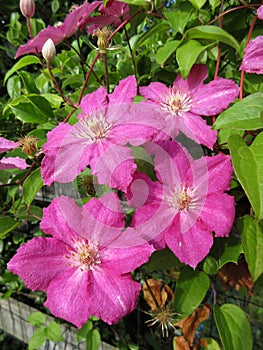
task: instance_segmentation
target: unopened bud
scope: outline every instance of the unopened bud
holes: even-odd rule
[[[37,147],[38,139],[33,136],[27,136],[22,139],[20,139],[20,141],[22,148],[23,153],[27,155],[31,158],[35,158],[34,157],[38,149],[38,145]]]
[[[53,40],[49,38],[45,43],[42,48],[42,54],[44,58],[45,58],[47,62],[49,62],[53,59],[55,58],[56,54],[56,49]]]
[[[100,28],[94,30],[92,36],[96,36],[97,38],[97,46],[99,49],[101,53],[106,54],[107,50],[108,46],[109,48],[110,43],[108,40],[108,38],[111,32],[105,27],[101,29],[98,29]]]
[[[30,18],[34,16],[35,10],[35,5],[34,0],[20,0],[20,9],[22,13],[26,18]]]

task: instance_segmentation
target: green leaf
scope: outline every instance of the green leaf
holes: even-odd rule
[[[91,320],[88,320],[82,327],[82,328],[77,331],[77,341],[79,342],[84,338],[86,338],[88,333],[92,330],[93,326],[93,324]]]
[[[35,311],[37,312],[34,312],[28,316],[28,322],[33,326],[40,326],[44,324],[46,320],[46,316],[41,312],[39,311]]]
[[[3,239],[9,232],[13,230],[21,224],[13,219],[14,218],[9,217],[5,216],[7,217],[0,217],[0,239]]]
[[[263,92],[257,92],[257,93],[250,95],[239,101],[229,108],[220,114],[215,123],[213,127],[215,129],[224,129],[228,128],[246,130],[253,130],[258,129],[263,127]]]
[[[30,55],[31,56],[26,56],[20,59],[6,74],[4,80],[4,85],[6,81],[6,80],[17,71],[26,66],[33,64],[41,63],[38,57]]]
[[[100,334],[98,330],[96,329],[92,329],[92,330],[88,332],[86,339],[86,349],[89,350],[98,350],[101,340]]]
[[[60,7],[60,4],[58,0],[52,0],[51,6],[52,12],[52,13],[56,13]]]
[[[46,337],[45,330],[46,327],[40,327],[40,328],[36,330],[32,336],[29,341],[28,348],[28,350],[36,350],[46,341]]]
[[[210,285],[210,281],[208,277],[204,272],[191,269],[190,267],[185,267],[181,273],[178,281],[176,285],[174,307],[175,311],[179,313],[181,318],[191,314],[200,304],[203,300]]]
[[[259,220],[263,219],[263,155],[262,151],[263,147],[263,133],[260,133],[255,139],[252,145],[248,147],[239,135],[231,135],[228,141],[234,167],[237,178],[242,186],[252,206],[256,216]]]
[[[217,264],[217,269],[219,269],[227,263],[232,262],[236,264],[237,264],[240,254],[243,253],[243,250],[241,242],[235,236],[231,235],[227,238],[216,238],[210,252],[209,256],[214,258],[216,260]],[[212,267],[213,263],[214,262],[210,262]]]
[[[149,260],[144,266],[146,270],[150,271],[157,270],[157,271],[162,270],[169,269],[182,265],[174,254],[169,248],[165,248],[165,249],[159,251],[155,251],[151,256]]]
[[[163,47],[159,48],[156,54],[156,60],[158,64],[163,65],[166,60],[172,55],[177,48],[181,41],[177,40],[173,40],[165,43],[165,44]]]
[[[211,338],[201,338],[204,339],[207,344],[205,347],[200,346],[200,350],[221,350],[220,346],[219,345],[215,339]]]
[[[40,170],[40,168],[38,168],[34,170],[25,181],[23,185],[23,197],[26,204],[30,205],[34,199],[36,195],[39,191],[43,185],[43,181],[41,177]]]
[[[200,10],[203,6],[205,4],[206,0],[189,0],[196,9]]]
[[[198,26],[190,29],[186,32],[186,36],[191,39],[204,39],[211,40],[215,42],[219,41],[225,43],[239,51],[239,45],[235,38],[231,35],[221,28],[215,26],[209,25],[206,25],[202,26]]]
[[[142,35],[136,43],[134,48],[138,48],[143,45],[150,39],[151,39],[153,36],[155,41],[156,39],[156,35],[157,35],[163,32],[168,31],[170,27],[168,23],[163,21],[163,22],[158,23],[158,24],[153,26],[149,29],[143,34]]]
[[[214,306],[214,313],[216,325],[219,332],[220,338],[223,344],[225,350],[252,350],[252,335],[250,325],[248,320],[246,316],[242,310],[237,306],[233,304],[225,304],[220,307],[217,305]]]
[[[245,215],[238,224],[239,232],[240,232],[246,258],[248,264],[249,270],[253,278],[254,283],[263,272],[263,253],[262,255],[263,249],[263,221],[257,222],[251,216]]]
[[[52,341],[57,343],[61,341],[63,341],[64,338],[63,337],[62,332],[59,325],[54,321],[51,321],[48,326],[47,326],[45,330],[46,336],[48,339]]]
[[[28,72],[24,71],[20,71],[19,74],[20,77],[22,78],[24,86],[28,94],[29,93],[38,94],[39,92],[36,86],[35,82],[33,78]]]
[[[145,7],[148,5],[146,1],[144,0],[122,0],[122,2],[132,5],[140,6]]]
[[[218,264],[217,260],[213,257],[209,256],[207,256],[205,260],[203,265],[203,269],[206,274],[214,275],[217,274],[218,268]]]
[[[48,118],[53,118],[53,112],[47,99],[39,95],[35,94],[28,95],[24,95],[20,96],[14,100],[9,103],[6,108],[10,107],[13,113],[15,114],[16,118],[26,123],[35,123],[39,124],[48,121]]]
[[[165,17],[167,18],[172,28],[176,33],[178,32],[182,34],[184,33],[185,26],[194,18],[198,16],[194,8],[187,2],[183,2],[178,6],[180,7],[173,10],[168,10],[164,12]]]
[[[176,58],[179,66],[180,72],[184,80],[187,76],[188,76],[191,69],[198,57],[209,45],[204,46],[197,41],[193,40],[187,40],[181,45],[179,47],[176,52]]]

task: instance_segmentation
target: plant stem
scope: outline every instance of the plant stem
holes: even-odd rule
[[[245,47],[247,46],[251,38],[252,33],[257,19],[257,15],[255,15],[252,21],[248,34],[246,42],[246,46]],[[239,99],[242,100],[243,96],[243,91],[244,81],[245,71],[242,70],[241,72],[240,81],[240,88]]]
[[[63,101],[76,110],[78,108],[76,104],[68,98],[65,96],[60,87],[58,82],[53,73],[50,64],[49,60],[47,63],[48,70],[51,76],[52,80],[53,81],[55,90],[59,93],[63,100]]]

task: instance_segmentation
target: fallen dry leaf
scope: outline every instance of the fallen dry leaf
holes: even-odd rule
[[[242,287],[246,288],[248,292],[249,295],[252,296],[253,280],[248,268],[247,263],[244,258],[239,260],[237,264],[231,262],[224,265],[218,272],[218,277],[222,284],[224,284],[227,289],[231,288],[233,286],[237,291]]]
[[[210,312],[210,307],[207,305],[205,305],[201,308],[199,308],[195,309],[193,313],[189,316],[175,323],[175,326],[180,327],[182,330],[183,335],[186,341],[188,342],[189,346],[192,346],[197,329],[200,323],[208,319]]]
[[[172,301],[174,297],[174,293],[173,292],[169,286],[156,279],[148,279],[146,284],[146,282],[145,282],[142,287],[143,294],[146,301],[151,308],[152,311],[157,311],[158,307],[162,309],[166,302]],[[153,294],[158,304],[159,305],[157,306],[152,294]]]

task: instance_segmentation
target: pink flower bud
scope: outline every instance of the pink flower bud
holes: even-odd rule
[[[55,58],[56,54],[56,49],[53,40],[49,38],[45,43],[42,48],[42,54],[45,59],[49,62],[53,59]]]
[[[34,16],[35,10],[35,5],[34,0],[20,0],[20,9],[22,13],[25,17],[30,18]]]

